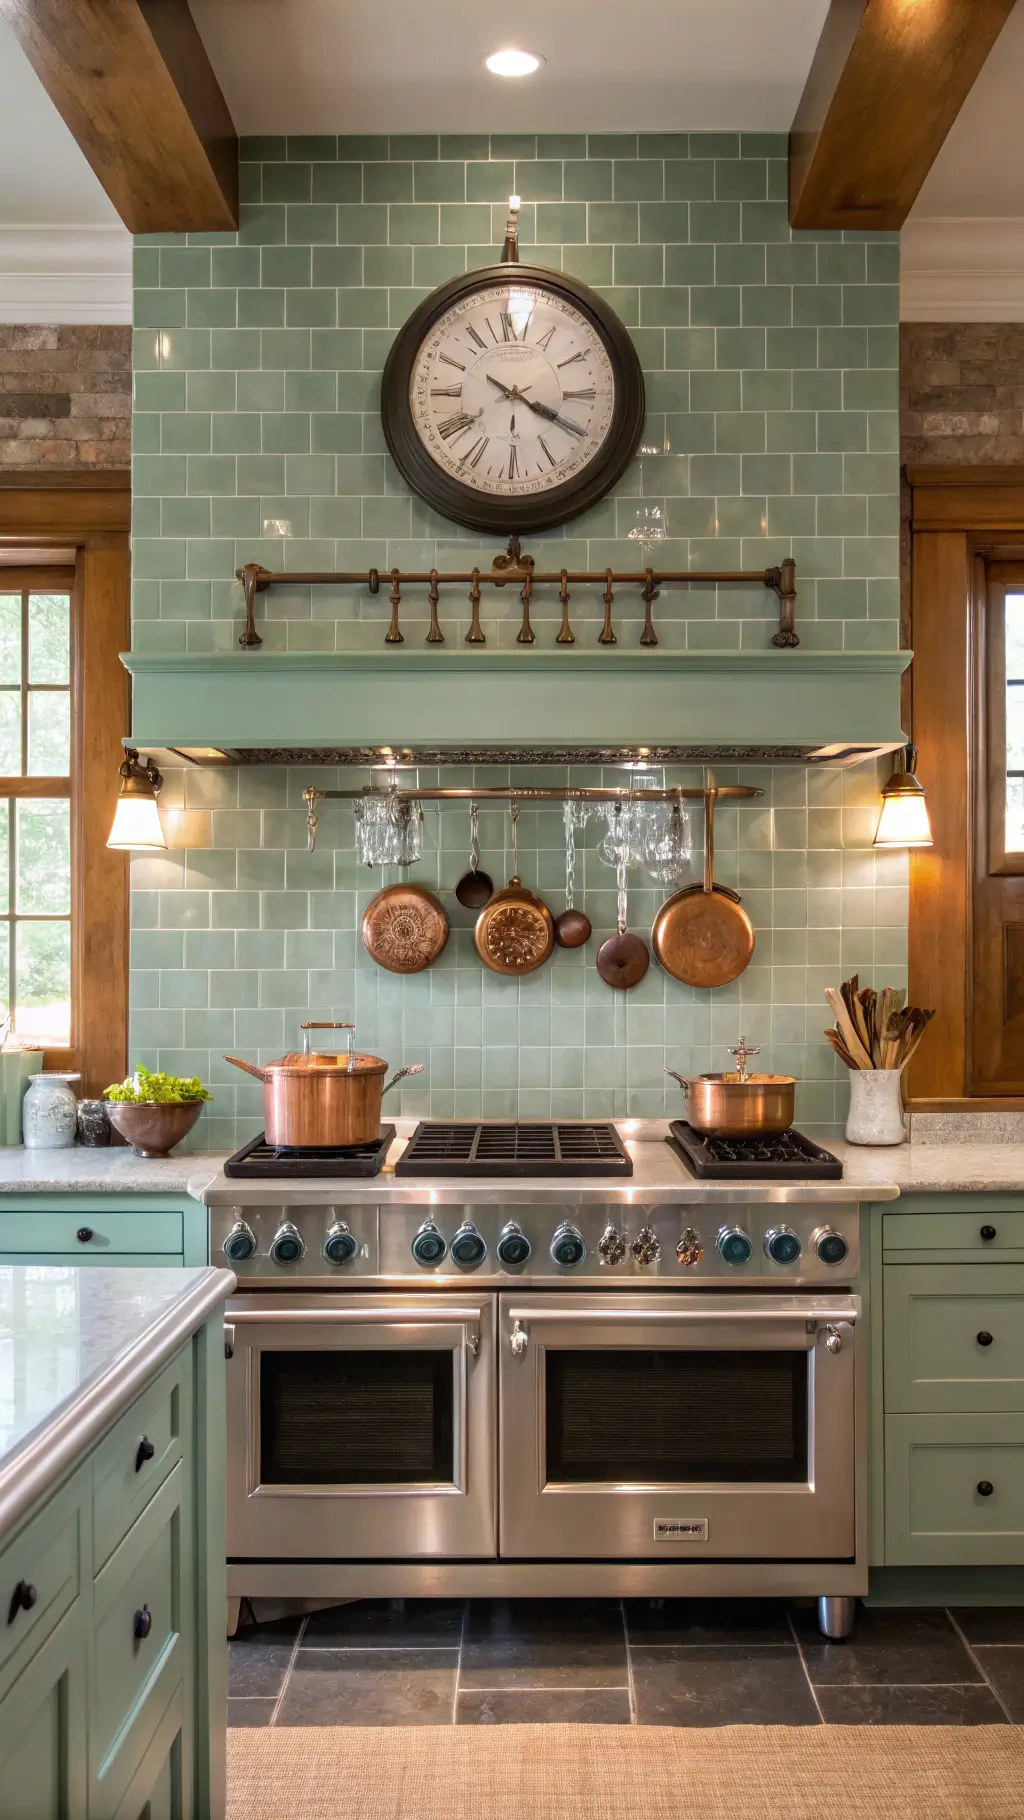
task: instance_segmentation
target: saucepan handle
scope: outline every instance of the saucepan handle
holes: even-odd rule
[[[262,1082],[266,1080],[265,1071],[259,1067],[239,1058],[225,1055],[224,1059]]]
[[[413,1064],[402,1068],[395,1073],[382,1090],[382,1097],[403,1079],[409,1076],[413,1076],[424,1072],[425,1064]]]
[[[689,1080],[676,1071],[671,1069],[665,1068],[665,1073],[677,1081],[684,1093],[688,1093],[690,1086]]]

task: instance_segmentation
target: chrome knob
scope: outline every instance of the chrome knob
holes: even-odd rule
[[[485,1241],[475,1226],[468,1222],[460,1226],[453,1237],[451,1245],[451,1255],[454,1262],[468,1268],[476,1267],[485,1259],[487,1250]]]
[[[676,1258],[678,1263],[687,1268],[699,1263],[703,1255],[703,1249],[698,1231],[692,1225],[688,1225],[681,1234],[676,1247]]]
[[[730,1265],[740,1266],[749,1262],[753,1250],[752,1241],[744,1230],[738,1227],[723,1227],[718,1233],[716,1243],[719,1254],[724,1262]]]
[[[826,1327],[825,1348],[831,1354],[838,1354],[842,1348],[842,1335],[840,1329],[830,1322]]]
[[[602,1264],[614,1266],[620,1263],[626,1254],[626,1243],[621,1233],[614,1226],[610,1225],[604,1231],[597,1248],[599,1257]]]
[[[496,1246],[496,1254],[499,1261],[505,1267],[521,1267],[527,1263],[532,1253],[532,1245],[517,1222],[509,1221],[503,1228]]]
[[[818,1260],[824,1264],[835,1267],[844,1262],[848,1255],[849,1247],[847,1239],[833,1227],[825,1226],[816,1229],[811,1238],[811,1245]]]
[[[222,1250],[227,1259],[232,1262],[244,1261],[252,1257],[256,1250],[256,1238],[250,1226],[244,1220],[237,1220],[223,1242]]]
[[[433,1220],[428,1220],[422,1224],[412,1242],[411,1248],[414,1259],[422,1266],[430,1266],[440,1263],[446,1255],[447,1245],[443,1235]]]
[[[564,1267],[574,1267],[585,1259],[587,1250],[586,1245],[580,1232],[568,1222],[563,1222],[557,1229],[553,1237],[550,1249],[550,1255],[555,1263]]]
[[[284,1221],[278,1229],[270,1247],[270,1255],[274,1262],[280,1264],[291,1264],[299,1261],[304,1257],[306,1248],[298,1228],[291,1221]]]
[[[764,1239],[764,1251],[769,1260],[779,1265],[789,1265],[796,1262],[801,1252],[801,1243],[796,1233],[785,1225],[767,1230]]]
[[[525,1353],[528,1345],[528,1330],[520,1319],[515,1319],[509,1342],[512,1355],[520,1359]]]
[[[646,1224],[639,1229],[630,1246],[630,1250],[633,1260],[643,1266],[659,1262],[662,1255],[661,1244],[656,1231],[652,1226]]]
[[[346,1222],[338,1220],[331,1225],[323,1245],[323,1255],[327,1261],[339,1265],[347,1264],[356,1255],[358,1248],[357,1241]]]

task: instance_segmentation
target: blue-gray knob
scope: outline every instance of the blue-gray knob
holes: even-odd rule
[[[305,1254],[305,1245],[297,1228],[290,1222],[286,1221],[279,1227],[270,1247],[270,1256],[277,1264],[290,1264],[299,1261]]]
[[[443,1260],[447,1251],[446,1241],[434,1222],[428,1220],[419,1230],[413,1239],[411,1248],[414,1259],[423,1266],[429,1266],[437,1264]]]
[[[252,1257],[256,1250],[256,1237],[246,1222],[238,1221],[232,1228],[223,1243],[223,1254],[232,1262],[242,1262]]]
[[[323,1255],[328,1261],[338,1265],[345,1265],[355,1256],[358,1249],[357,1241],[346,1224],[340,1221],[333,1224],[328,1233],[323,1246]]]
[[[586,1256],[587,1248],[582,1236],[576,1228],[565,1222],[555,1232],[549,1252],[554,1262],[563,1267],[573,1267],[582,1262]]]
[[[505,1267],[520,1267],[528,1261],[533,1250],[530,1241],[515,1222],[509,1222],[504,1227],[497,1243],[496,1252],[499,1262]]]
[[[473,1224],[467,1222],[459,1227],[452,1239],[451,1248],[452,1259],[461,1266],[471,1268],[480,1264],[486,1257],[486,1242]]]
[[[768,1230],[765,1236],[764,1245],[765,1253],[772,1262],[782,1265],[791,1265],[797,1261],[801,1252],[801,1243],[797,1234],[787,1227],[782,1226]]]

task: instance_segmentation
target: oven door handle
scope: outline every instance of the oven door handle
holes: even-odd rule
[[[467,1308],[442,1305],[414,1310],[385,1306],[358,1309],[330,1308],[276,1309],[263,1311],[251,1310],[231,1310],[232,1321],[239,1324],[286,1325],[339,1324],[345,1326],[377,1326],[394,1324],[412,1327],[426,1325],[463,1326],[467,1331],[467,1343],[475,1358],[479,1357],[481,1340],[480,1334],[481,1312],[479,1308]]]
[[[837,1309],[834,1300],[828,1305],[818,1305],[809,1300],[807,1305],[784,1310],[759,1308],[755,1305],[742,1310],[707,1307],[677,1310],[609,1307],[605,1309],[560,1309],[556,1311],[538,1306],[507,1308],[507,1319],[515,1325],[536,1322],[563,1325],[615,1322],[668,1325],[694,1323],[790,1323],[804,1321],[810,1328],[820,1322],[829,1326],[854,1325],[858,1312],[855,1304]]]

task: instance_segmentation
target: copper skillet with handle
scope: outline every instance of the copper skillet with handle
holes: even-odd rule
[[[673,895],[660,909],[652,927],[652,947],[663,969],[679,981],[700,988],[716,988],[731,982],[748,966],[754,952],[755,938],[752,924],[734,890],[714,883],[714,820],[718,789],[710,783],[705,798],[704,876],[702,885],[689,887]]]

